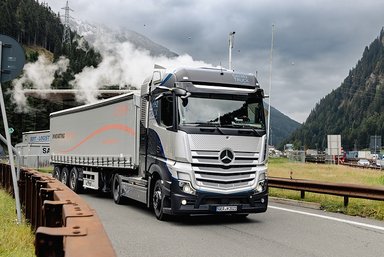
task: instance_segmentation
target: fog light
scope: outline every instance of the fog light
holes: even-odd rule
[[[264,198],[261,198],[261,203],[263,204],[265,202]]]
[[[184,198],[181,202],[182,205],[186,205],[187,203],[187,202]]]

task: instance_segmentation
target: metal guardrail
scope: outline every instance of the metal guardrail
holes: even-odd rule
[[[379,166],[375,166],[371,164],[372,165],[366,166],[368,165],[359,165],[355,163],[350,163],[344,162],[346,163],[340,163],[343,165],[356,168],[366,169],[383,170],[383,167]]]
[[[309,192],[342,196],[344,197],[344,206],[348,205],[350,197],[355,198],[359,198],[375,200],[384,200],[384,187],[375,187],[350,184],[332,183],[316,181],[295,179],[272,177],[268,177],[268,186],[271,187],[284,189],[288,189],[297,191],[301,191],[301,198],[305,198],[305,192]]]
[[[32,229],[35,233],[35,254],[39,257],[46,257],[50,256],[59,257],[71,257],[78,256],[87,257],[108,256],[112,257],[116,256],[109,239],[95,211],[88,206],[85,201],[67,187],[55,179],[47,175],[33,170],[21,169],[18,183],[19,187],[21,204],[27,221],[31,224]],[[0,186],[13,195],[12,179],[10,166],[6,164],[0,164]]]

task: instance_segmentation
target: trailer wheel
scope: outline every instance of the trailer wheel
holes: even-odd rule
[[[69,188],[73,191],[77,193],[78,192],[81,190],[81,186],[79,180],[79,173],[77,168],[75,167],[73,167],[70,172],[69,175],[69,180],[68,185],[69,183]]]
[[[112,193],[114,201],[117,204],[121,204],[123,203],[122,188],[122,182],[121,178],[119,174],[115,174],[113,179],[112,188]]]
[[[161,181],[159,178],[155,183],[154,190],[153,188],[152,203],[155,215],[158,220],[163,220],[161,221],[167,220],[168,216],[169,215],[164,214],[163,207],[163,193]]]
[[[66,185],[68,185],[69,175],[69,169],[66,167],[64,167],[61,172],[60,180],[61,182],[62,183]]]
[[[61,171],[59,166],[55,166],[53,172],[52,177],[58,180],[60,180],[60,175]]]

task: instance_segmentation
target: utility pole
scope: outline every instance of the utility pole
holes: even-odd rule
[[[234,39],[235,31],[229,33],[229,66],[228,66],[230,71],[231,69],[232,71],[232,51],[234,43]]]
[[[271,133],[272,131],[270,127],[271,113],[271,97],[272,79],[272,71],[273,57],[274,39],[274,24],[272,24],[272,28],[271,45],[270,53],[269,74],[269,92],[268,107],[268,111],[267,130],[267,153],[269,149],[270,139]],[[303,141],[303,145],[304,143],[306,141]]]
[[[63,45],[68,44],[70,45],[71,44],[70,31],[69,22],[71,17],[69,14],[70,11],[74,11],[69,7],[69,4],[67,0],[66,2],[66,6],[60,9],[64,9],[65,10],[64,23],[64,27],[62,43]]]

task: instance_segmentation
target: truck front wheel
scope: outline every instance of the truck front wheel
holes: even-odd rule
[[[159,178],[155,183],[153,191],[152,199],[152,203],[155,215],[158,220],[167,220],[168,216],[169,215],[164,214],[163,207],[163,193],[161,181]]]
[[[122,182],[121,178],[119,174],[115,174],[113,179],[112,190],[113,198],[115,203],[118,204],[122,204],[123,202],[122,203],[123,198],[122,193]]]

